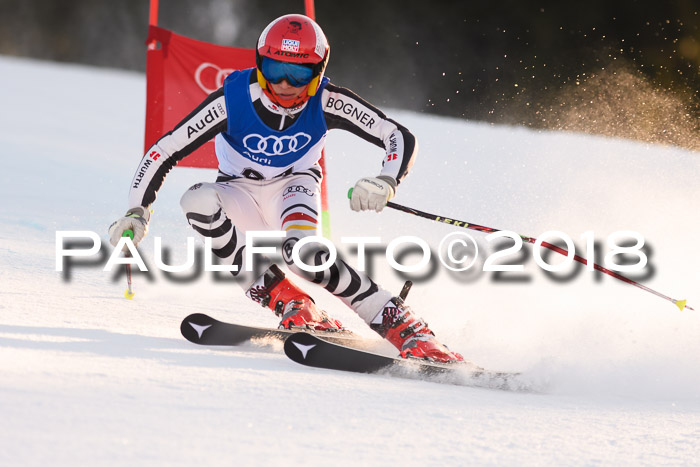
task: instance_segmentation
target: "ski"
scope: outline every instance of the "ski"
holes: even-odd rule
[[[518,373],[509,373],[488,371],[470,362],[449,364],[434,363],[419,359],[408,359],[386,356],[322,340],[308,333],[295,333],[287,338],[284,345],[285,354],[296,363],[311,367],[359,373],[379,374],[410,379],[418,379],[441,383],[518,391],[528,391],[528,387],[517,379]]]
[[[257,339],[264,339],[269,338],[283,340],[295,333],[299,333],[299,329],[290,330],[250,326],[223,322],[202,313],[195,313],[184,318],[180,326],[181,334],[190,342],[201,345],[220,346],[233,346]],[[363,348],[371,346],[372,340],[360,338],[349,331],[345,332],[329,332],[308,330],[304,332],[312,333],[325,340],[339,343],[350,346]]]

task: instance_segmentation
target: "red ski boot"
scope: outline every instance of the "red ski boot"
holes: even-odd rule
[[[373,320],[370,327],[394,345],[400,352],[400,356],[404,358],[420,358],[432,361],[447,363],[463,362],[464,358],[458,353],[451,352],[447,347],[439,342],[425,321],[415,316],[410,308],[403,303],[411,284],[409,280],[404,287],[399,297],[392,298],[383,308]]]
[[[276,265],[272,265],[267,270],[246,292],[246,296],[266,307],[274,311],[276,315],[282,318],[278,328],[291,329],[295,327],[303,327],[310,329],[324,331],[344,331],[342,324],[337,320],[330,318],[326,312],[318,309],[311,297],[292,283]]]

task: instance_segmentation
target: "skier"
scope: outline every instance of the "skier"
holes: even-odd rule
[[[264,29],[257,42],[256,68],[231,72],[221,88],[211,94],[172,130],[157,141],[143,156],[132,182],[128,198],[130,210],[109,227],[110,241],[115,246],[125,231],[131,229],[135,245],[145,236],[150,218],[149,208],[169,171],[182,159],[214,137],[219,172],[215,183],[197,183],[182,196],[181,206],[192,228],[204,237],[211,239],[213,253],[225,264],[238,266],[238,271],[244,270],[245,232],[249,230],[282,230],[287,234],[282,245],[282,256],[290,271],[306,279],[318,283],[352,309],[373,329],[393,344],[404,358],[413,357],[443,362],[463,362],[462,356],[452,352],[437,340],[425,322],[419,318],[397,297],[377,285],[365,274],[338,259],[327,269],[312,275],[300,269],[292,260],[292,248],[301,238],[316,234],[320,201],[321,170],[318,163],[328,130],[341,128],[387,150],[379,175],[362,178],[355,184],[350,202],[353,211],[382,210],[408,172],[417,151],[416,138],[406,129],[349,90],[332,84],[324,74],[329,56],[329,45],[321,27],[305,15],[291,14],[275,19]],[[281,316],[280,328],[304,327],[320,331],[344,331],[342,324],[317,308],[312,298],[273,264],[246,291],[247,296]],[[319,249],[317,256],[324,264],[327,253]]]

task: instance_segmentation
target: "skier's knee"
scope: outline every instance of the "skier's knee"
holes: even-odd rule
[[[329,257],[329,253],[325,247],[313,242],[307,244],[298,251],[299,256],[298,259],[305,265],[316,266],[327,263]],[[282,247],[283,259],[291,271],[300,276],[308,280],[314,280],[316,273],[304,270],[299,265],[294,259],[292,253],[295,245],[301,238],[295,235],[286,237]]]
[[[220,208],[220,200],[217,192],[212,183],[197,183],[188,189],[181,198],[180,203],[182,210],[186,215],[192,213],[211,215],[217,212]]]

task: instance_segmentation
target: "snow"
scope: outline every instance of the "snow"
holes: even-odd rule
[[[209,272],[187,282],[173,282],[160,273],[134,275],[136,298],[124,300],[125,280],[97,265],[72,268],[69,280],[55,268],[56,230],[96,231],[106,245],[108,225],[125,211],[128,185],[142,151],[145,83],[141,74],[0,57],[0,103],[0,145],[2,152],[0,235],[0,294],[0,465],[379,465],[694,464],[700,456],[700,312],[680,311],[668,301],[607,276],[598,279],[584,270],[561,284],[545,276],[532,261],[529,248],[508,259],[526,264],[519,281],[494,281],[494,273],[450,274],[442,265],[429,280],[417,280],[408,301],[450,347],[487,368],[522,372],[522,379],[541,391],[517,393],[312,369],[296,365],[283,355],[280,345],[209,349],[190,344],[179,335],[179,323],[188,313],[203,312],[223,320],[274,326],[276,317],[247,301],[236,284],[214,280]],[[571,133],[526,130],[390,110],[390,115],[416,132],[422,151],[410,177],[401,186],[395,202],[448,217],[534,236],[553,229],[567,233],[582,248],[581,234],[590,230],[602,244],[613,231],[639,231],[650,246],[651,277],[639,279],[648,287],[700,309],[699,154],[682,149]],[[345,132],[330,133],[327,150],[333,236],[380,236],[384,245],[402,234],[425,238],[434,250],[445,235],[460,230],[395,211],[354,214],[347,207],[346,192],[358,177],[376,173],[382,152]],[[179,197],[194,182],[212,180],[214,171],[179,168],[171,173],[155,204],[150,234],[141,249],[153,265],[153,237],[160,236],[166,246],[181,251],[191,233],[179,207]],[[322,305],[359,334],[373,336],[362,321],[318,288],[309,287]],[[373,276],[385,287],[398,291],[404,281],[387,265],[381,253],[373,258]],[[484,234],[463,230],[487,248]],[[173,262],[185,259],[180,251],[173,252]],[[353,252],[340,249],[356,265]]]

